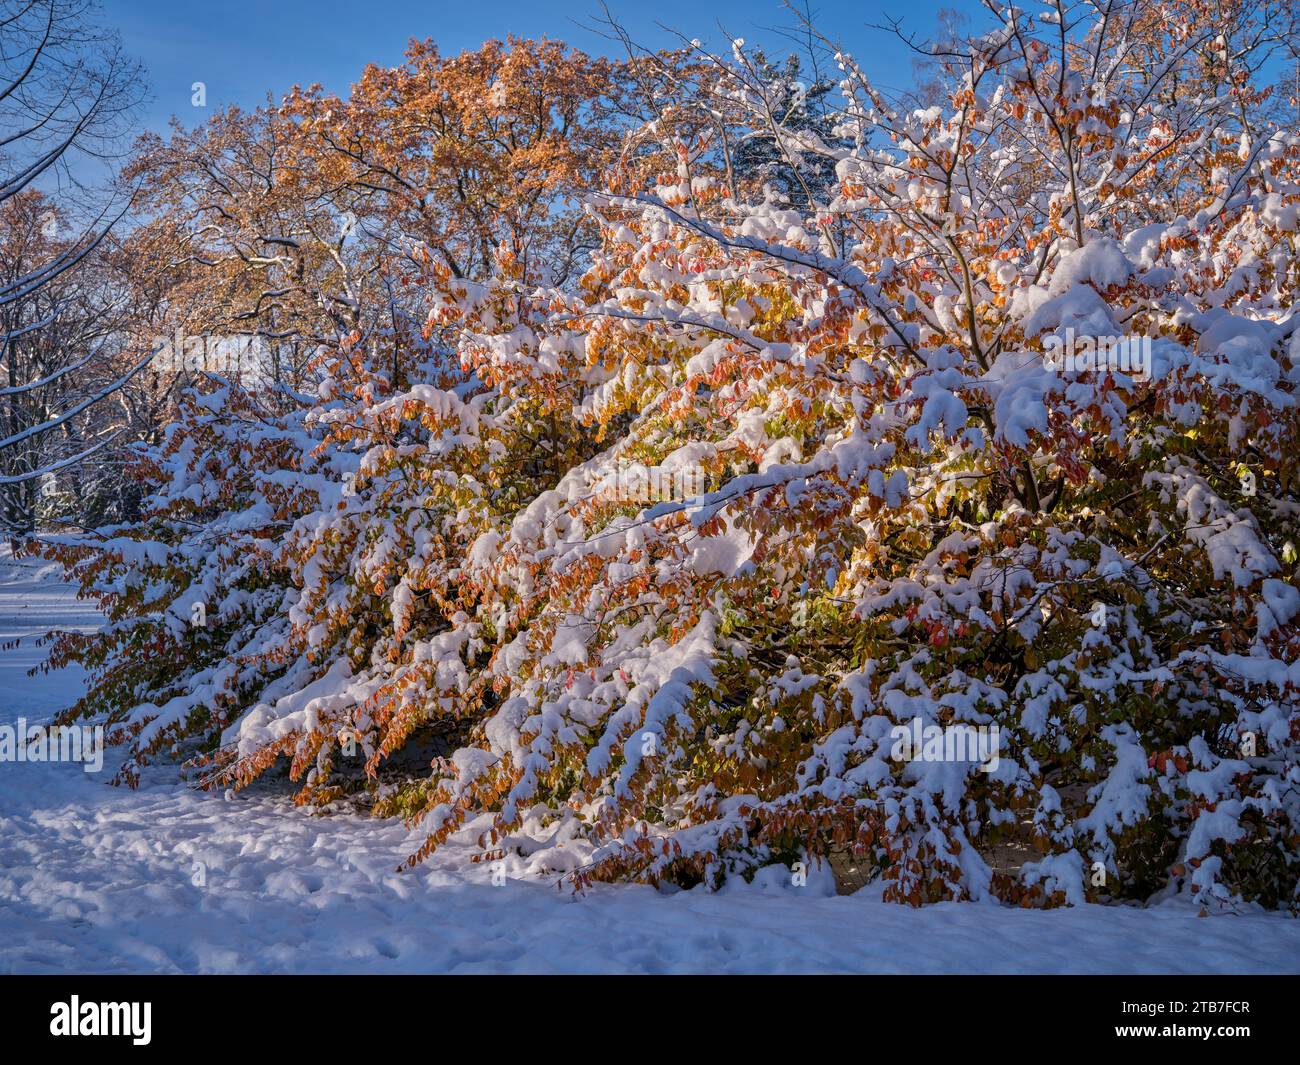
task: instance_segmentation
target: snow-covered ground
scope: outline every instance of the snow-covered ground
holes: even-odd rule
[[[491,885],[489,870],[443,852],[416,872],[394,872],[416,842],[400,822],[353,816],[315,817],[269,795],[226,797],[189,790],[170,765],[152,767],[138,792],[107,786],[114,759],[111,751],[104,773],[88,774],[75,763],[0,763],[0,971],[29,972],[444,972],[1300,972],[1300,921],[1274,915],[1201,918],[1182,902],[1146,909],[1090,907],[1044,913],[955,903],[915,910],[881,903],[867,889],[851,897],[835,897],[825,876],[797,889],[784,876],[724,890],[663,893],[642,886],[599,886],[585,896],[533,879]],[[0,557],[0,643],[55,627],[94,626],[97,620],[48,566]],[[29,677],[26,671],[43,657],[30,638],[0,655],[0,723],[41,720],[76,697],[82,678],[71,671]]]

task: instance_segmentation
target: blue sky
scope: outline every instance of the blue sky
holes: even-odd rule
[[[101,0],[105,23],[120,31],[126,50],[145,64],[152,82],[153,99],[142,116],[142,125],[161,132],[173,113],[189,126],[224,104],[258,105],[269,91],[278,96],[294,85],[317,81],[343,94],[367,62],[397,63],[410,37],[432,37],[445,52],[458,52],[494,37],[548,35],[590,52],[606,51],[611,45],[576,23],[589,22],[601,12],[599,0],[300,0]],[[859,58],[882,86],[902,86],[910,82],[911,57],[901,42],[867,27],[902,15],[906,26],[923,36],[931,30],[941,7],[975,10],[975,0],[911,0],[905,6],[883,0],[826,0],[813,4],[817,24]],[[794,19],[778,0],[657,0],[653,3],[608,0],[610,9],[643,44],[664,45],[673,40],[656,22],[709,42],[723,42],[720,22],[731,36],[779,42],[769,28],[793,26]],[[191,85],[197,80],[207,85],[207,111],[191,105]]]

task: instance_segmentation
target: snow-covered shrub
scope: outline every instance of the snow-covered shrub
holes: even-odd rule
[[[1300,868],[1300,592],[1295,584],[1300,142],[1262,117],[1262,102],[1230,59],[1240,10],[1212,16],[1145,2],[1118,18],[1082,24],[1064,7],[1042,24],[1016,11],[951,65],[947,107],[896,110],[848,56],[838,56],[843,114],[832,145],[810,128],[763,125],[765,82],[745,62],[720,60],[712,95],[789,153],[833,162],[839,187],[804,211],[733,184],[717,134],[681,118],[634,132],[639,167],[615,167],[586,203],[600,245],[577,284],[546,283],[503,246],[490,273],[469,279],[430,255],[411,287],[428,306],[426,333],[454,344],[461,370],[382,372],[383,359],[341,358],[303,424],[319,435],[312,461],[347,470],[346,488],[301,499],[278,556],[280,599],[257,624],[280,639],[275,680],[225,701],[210,783],[242,782],[288,753],[311,801],[333,799],[336,752],[359,745],[371,773],[421,725],[437,725],[458,739],[427,779],[381,794],[380,811],[406,814],[427,836],[414,861],[472,822],[488,854],[575,878],[709,881],[801,855],[851,846],[900,902],[993,898],[1035,906],[1187,890],[1206,905],[1296,905]],[[1057,369],[1044,351],[1057,340],[1146,337],[1142,371]],[[899,754],[899,736],[963,725],[997,736],[996,759]],[[618,488],[631,465],[689,473],[691,496],[648,500]],[[148,580],[149,558],[121,559],[123,588]],[[1010,846],[1028,859],[1001,869],[991,856]],[[148,614],[153,597],[123,603],[123,614]]]
[[[284,611],[288,577],[278,545],[295,517],[327,502],[339,490],[335,455],[312,453],[312,439],[303,424],[307,409],[296,396],[271,405],[227,381],[204,392],[183,395],[178,417],[157,449],[140,451],[131,475],[151,488],[144,502],[145,517],[136,525],[101,529],[94,535],[48,537],[40,546],[48,557],[57,558],[106,615],[107,623],[94,634],[64,633],[56,638],[49,666],[76,660],[90,672],[87,694],[64,714],[65,721],[84,716],[102,717],[110,727],[109,740],[131,744],[118,779],[135,784],[142,763],[158,751],[195,753],[216,744],[223,728],[236,720],[281,668],[275,656],[290,625]]]

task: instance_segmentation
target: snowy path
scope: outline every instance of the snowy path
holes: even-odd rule
[[[712,895],[697,891],[662,894],[645,887],[601,887],[583,898],[532,880],[490,886],[486,868],[466,869],[453,853],[411,873],[393,872],[413,841],[401,823],[346,816],[315,818],[276,798],[198,794],[177,783],[171,766],[154,767],[139,792],[113,788],[77,765],[0,763],[0,972],[601,971],[1145,972],[1300,971],[1300,921],[1274,915],[1199,919],[1181,903],[1146,911],[1096,907],[1046,913],[949,904],[916,911],[857,897],[827,897],[819,887],[744,886]],[[0,641],[46,629],[96,623],[67,586],[55,583],[32,561],[17,563],[0,558]],[[42,654],[26,640],[18,649],[0,653],[0,723],[42,719],[74,697],[81,678],[68,674],[25,676]],[[206,866],[206,887],[192,884],[196,861]]]

